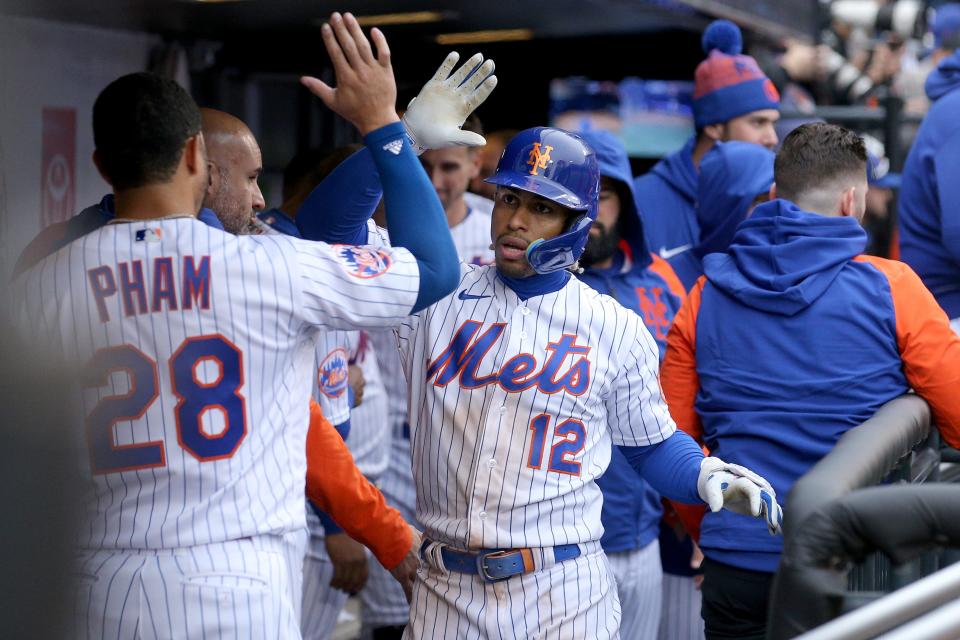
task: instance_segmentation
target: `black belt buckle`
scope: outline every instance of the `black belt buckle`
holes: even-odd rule
[[[493,583],[503,581],[515,576],[520,575],[528,571],[524,565],[524,561],[520,550],[496,550],[477,554],[477,567],[478,573],[485,581]],[[490,573],[490,568],[486,561],[491,558],[497,559],[510,557],[512,555],[516,555],[520,561],[517,570],[505,575],[495,576]]]

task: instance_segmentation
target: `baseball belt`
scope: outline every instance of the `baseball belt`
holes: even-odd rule
[[[443,571],[477,575],[488,582],[497,582],[508,579],[514,576],[534,572],[564,561],[574,559],[589,551],[585,547],[589,545],[569,544],[541,548],[491,549],[475,551],[460,550],[443,543],[424,538],[420,551],[421,558],[429,564]]]

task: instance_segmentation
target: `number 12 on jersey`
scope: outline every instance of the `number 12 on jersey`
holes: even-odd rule
[[[235,452],[247,433],[245,401],[239,390],[243,385],[242,352],[221,335],[208,335],[186,339],[169,359],[169,368],[172,390],[178,401],[174,411],[178,441],[181,447],[202,462],[230,458]],[[114,430],[116,423],[140,419],[159,396],[158,363],[131,344],[97,350],[88,365],[87,387],[104,387],[114,373],[127,375],[129,390],[125,394],[102,397],[86,419],[86,431],[92,471],[95,475],[166,466],[164,443],[160,441],[121,445],[116,444]],[[203,426],[203,416],[212,411],[220,412],[225,426],[216,434],[205,433]],[[218,372],[214,380],[207,382],[198,378],[198,368],[205,364],[212,364]]]
[[[585,444],[584,440],[586,431],[584,425],[581,421],[571,418],[557,424],[553,431],[553,436],[563,438],[552,444],[549,458],[548,471],[570,475],[579,476],[581,471],[581,463],[570,459],[584,449]],[[533,469],[542,469],[544,451],[551,419],[551,415],[543,413],[536,416],[530,422],[529,429],[532,433],[527,466]]]

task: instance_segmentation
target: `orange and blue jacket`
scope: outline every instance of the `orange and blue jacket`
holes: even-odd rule
[[[794,483],[828,452],[843,433],[870,418],[883,404],[912,389],[929,403],[937,426],[948,445],[960,447],[960,339],[950,329],[948,319],[916,274],[903,263],[861,255],[867,236],[854,218],[826,217],[804,211],[784,199],[758,205],[751,217],[740,225],[726,254],[711,254],[704,259],[705,274],[691,290],[670,331],[660,380],[672,415],[678,425],[723,460],[743,465],[768,478],[783,503]],[[762,521],[725,510],[704,514],[699,539],[706,557],[744,569],[775,572],[783,539],[769,535]],[[784,504],[785,517],[789,519],[789,504]]]

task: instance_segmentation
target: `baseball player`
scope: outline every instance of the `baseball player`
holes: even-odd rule
[[[316,327],[384,326],[436,300],[456,284],[454,251],[439,203],[409,146],[394,111],[395,88],[385,39],[375,30],[376,56],[357,26],[335,14],[321,32],[333,55],[338,89],[308,80],[329,106],[356,125],[371,148],[387,193],[387,216],[398,248],[334,247],[275,236],[234,237],[195,220],[208,180],[199,112],[190,97],[175,83],[146,73],[123,77],[104,89],[94,106],[95,161],[115,193],[116,221],[65,247],[17,280],[20,315],[46,353],[64,366],[76,363],[84,370],[82,402],[85,418],[82,463],[90,477],[86,524],[80,534],[79,627],[93,637],[129,637],[137,633],[164,637],[241,632],[267,637],[300,637],[293,602],[300,559],[291,557],[286,535],[303,529],[302,487],[306,470],[306,410]]]
[[[601,495],[594,481],[608,466],[612,442],[659,493],[684,502],[706,501],[715,511],[724,506],[765,518],[772,533],[779,529],[780,511],[769,483],[747,470],[705,457],[693,440],[677,430],[662,400],[657,378],[658,350],[639,317],[571,276],[597,213],[599,171],[594,153],[579,137],[550,127],[523,131],[509,143],[491,181],[498,186],[491,229],[496,266],[463,266],[456,292],[404,321],[396,331],[410,393],[409,418],[418,520],[424,527],[423,567],[415,585],[407,637],[529,637],[535,635],[602,638],[618,636],[620,609],[608,563],[599,546]],[[366,234],[364,220],[340,220],[327,228],[330,241]]]
[[[732,140],[756,143],[771,149],[778,143],[774,125],[779,118],[780,97],[772,81],[766,77],[752,57],[742,54],[742,35],[736,25],[726,20],[716,20],[703,32],[702,44],[707,57],[696,69],[693,105],[696,134],[681,149],[658,162],[651,171],[637,178],[635,186],[649,244],[664,260],[694,248],[699,239],[695,208],[697,197],[697,176],[701,160],[716,142]]]

